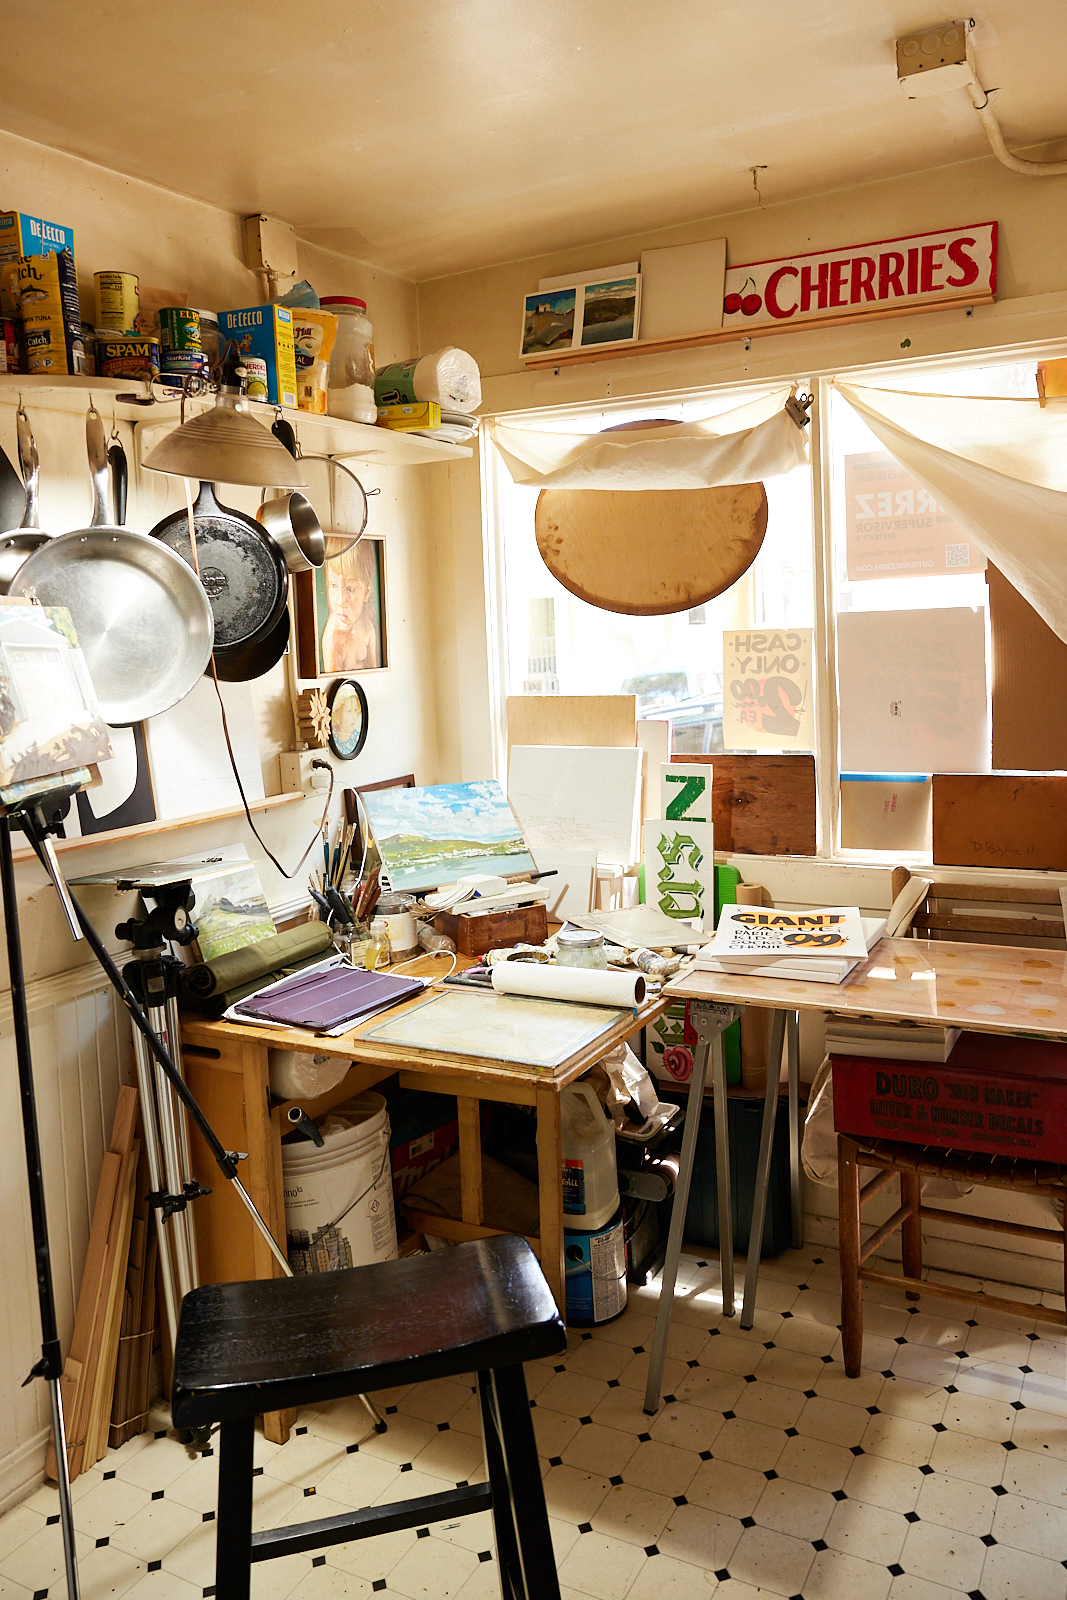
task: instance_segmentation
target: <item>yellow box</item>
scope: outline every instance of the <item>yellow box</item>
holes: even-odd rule
[[[268,399],[270,404],[296,409],[298,404],[297,379],[291,310],[277,303],[219,312],[219,330],[220,350],[230,338],[237,342],[239,354],[266,360]]]
[[[396,431],[414,431],[440,428],[441,424],[441,406],[435,402],[416,402],[377,407],[377,425]]]

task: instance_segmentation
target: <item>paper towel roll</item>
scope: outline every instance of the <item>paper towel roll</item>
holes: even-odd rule
[[[495,964],[492,970],[493,987],[497,992],[627,1008],[639,1006],[645,999],[645,978],[640,972],[610,971],[513,961]]]

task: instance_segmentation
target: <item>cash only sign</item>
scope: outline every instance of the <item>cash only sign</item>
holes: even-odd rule
[[[996,289],[997,223],[985,223],[731,267],[725,273],[722,327],[744,331],[900,313],[904,311],[989,303],[994,298]]]

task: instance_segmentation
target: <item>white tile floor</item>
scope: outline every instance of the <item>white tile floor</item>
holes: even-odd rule
[[[683,1262],[666,1374],[667,1400],[655,1420],[641,1410],[657,1290],[634,1292],[624,1317],[592,1333],[573,1331],[566,1357],[526,1369],[564,1600],[752,1600],[761,1595],[830,1600],[1067,1600],[1067,1331],[1027,1316],[1038,1291],[1010,1290],[1018,1316],[933,1299],[913,1307],[894,1291],[868,1290],[864,1374],[853,1383],[844,1376],[838,1330],[837,1265],[833,1251],[816,1245],[764,1264],[756,1327],[748,1334],[722,1315],[716,1264],[689,1250]],[[256,1524],[263,1527],[440,1490],[482,1476],[478,1413],[470,1384],[456,1379],[385,1394],[389,1431],[368,1437],[359,1401],[349,1399],[301,1416],[290,1442],[280,1449],[257,1437]],[[197,1600],[212,1595],[217,1455],[197,1456],[165,1432],[161,1413],[157,1430],[112,1453],[75,1483],[83,1600]],[[486,1600],[499,1596],[490,1517],[486,1514],[254,1567],[255,1600],[354,1600],[382,1591],[411,1600]],[[21,1600],[64,1600],[57,1494],[45,1487],[0,1520],[0,1596]]]

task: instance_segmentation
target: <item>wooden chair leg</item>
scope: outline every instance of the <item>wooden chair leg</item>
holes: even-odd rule
[[[247,1417],[221,1423],[220,1435],[219,1484],[217,1529],[216,1592],[217,1600],[250,1600],[253,1476],[254,1418]]]
[[[511,1507],[521,1572],[521,1600],[561,1600],[535,1437],[522,1366],[493,1369],[491,1376],[494,1401],[509,1486]]]
[[[856,1144],[845,1136],[838,1134],[839,1197],[839,1230],[841,1289],[841,1326],[846,1374],[851,1378],[860,1376],[862,1359],[863,1325],[862,1291],[858,1276],[860,1264],[860,1171]]]
[[[1064,1204],[1064,1214],[1063,1218],[1064,1234],[1064,1288],[1065,1302],[1067,1302],[1067,1185],[1065,1185],[1062,1196]]]
[[[900,1197],[902,1206],[907,1205],[911,1213],[902,1226],[902,1262],[904,1275],[918,1280],[922,1275],[922,1226],[919,1208],[921,1201],[921,1177],[917,1174],[900,1171]],[[917,1293],[907,1292],[906,1298],[914,1302],[920,1298]]]
[[[502,1600],[522,1600],[522,1571],[517,1541],[509,1481],[500,1434],[500,1423],[496,1410],[491,1371],[478,1372],[479,1397],[487,1477],[493,1494],[493,1516],[500,1589]]]

